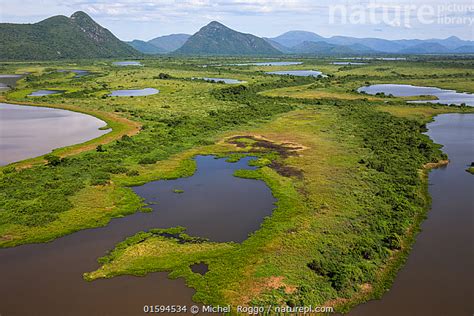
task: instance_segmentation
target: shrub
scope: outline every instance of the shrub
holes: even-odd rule
[[[57,156],[52,154],[47,154],[49,155],[45,155],[44,157],[48,164],[48,165],[52,166],[56,166],[60,164],[61,162],[61,158]]]

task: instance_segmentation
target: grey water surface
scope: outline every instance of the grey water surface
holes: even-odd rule
[[[59,109],[43,107],[39,107],[0,103],[0,165],[5,165],[14,162],[42,155],[48,153],[54,149],[84,142],[108,133],[111,130],[99,130],[99,128],[106,126],[105,122],[95,117],[81,113]]]
[[[268,74],[283,75],[302,76],[312,76],[314,77],[323,76],[323,73],[319,71],[311,70],[288,70],[284,71],[280,71],[266,72]]]
[[[422,224],[422,231],[418,236],[405,265],[399,272],[390,290],[379,300],[370,301],[355,308],[348,314],[352,316],[400,316],[423,316],[472,315],[474,311],[474,289],[473,285],[474,275],[474,251],[473,247],[474,221],[474,175],[465,171],[474,159],[474,114],[443,114],[436,116],[434,122],[428,124],[428,135],[437,143],[444,145],[443,150],[448,154],[450,162],[446,167],[432,170],[429,175],[429,193],[432,198],[432,205],[427,218]]]
[[[98,268],[97,258],[103,256],[118,243],[131,235],[153,228],[166,228],[179,225],[187,228],[187,233],[193,236],[206,237],[214,241],[229,241],[242,242],[251,233],[258,229],[265,217],[271,214],[276,201],[265,183],[258,180],[233,177],[234,170],[254,168],[248,166],[249,156],[233,164],[210,156],[196,156],[197,170],[193,176],[174,180],[155,181],[132,189],[148,202],[153,202],[152,212],[146,213],[139,212],[128,216],[114,219],[105,227],[83,230],[57,239],[48,243],[24,245],[12,248],[0,249],[0,314],[10,316],[46,315],[50,316],[77,315],[121,315],[143,315],[143,305],[194,305],[192,298],[194,290],[187,287],[182,279],[170,280],[165,272],[148,274],[144,277],[123,276],[89,282],[83,280],[82,274]],[[191,267],[199,275],[207,272],[201,261]],[[185,192],[175,193],[176,188]]]
[[[375,84],[377,85],[366,86],[359,88],[358,91],[373,95],[377,93],[383,93],[387,95],[391,94],[395,96],[403,97],[408,96],[416,96],[431,95],[436,96],[438,100],[426,100],[408,101],[411,103],[429,103],[452,104],[460,105],[464,103],[469,106],[474,106],[474,94],[458,92],[434,87],[429,87],[398,84]]]
[[[160,91],[156,89],[152,88],[145,88],[143,89],[132,89],[116,90],[112,91],[112,93],[108,95],[111,96],[116,96],[120,97],[131,96],[144,96],[153,95],[159,93]]]

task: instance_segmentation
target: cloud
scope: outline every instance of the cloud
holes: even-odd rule
[[[447,0],[145,0],[141,1],[130,0],[2,0],[0,17],[3,22],[21,23],[38,21],[52,15],[69,15],[78,10],[85,11],[100,23],[125,38],[144,38],[168,32],[184,32],[191,33],[212,20],[218,20],[236,29],[264,36],[270,36],[292,29],[303,29],[327,35],[343,34],[342,35],[398,37],[428,37],[435,33],[441,36],[457,35],[466,38],[473,38],[472,28],[465,25],[448,25],[441,27],[436,22],[430,25],[423,25],[414,11],[404,15],[402,21],[397,20],[397,10],[404,6],[431,6],[439,16],[473,17],[474,10],[462,11],[459,7],[472,5],[471,0],[456,0],[456,7],[449,10]],[[333,24],[330,23],[330,7],[343,6],[350,12],[356,7],[367,11],[373,8],[375,18],[380,22],[376,23],[366,22],[357,24],[341,23],[341,18],[335,19]]]
[[[80,9],[97,16],[106,17],[114,19],[119,18],[124,18],[133,20],[140,19],[157,19],[170,17],[189,16],[200,17],[200,16],[217,14],[224,15],[256,15],[279,14],[288,14],[315,13],[325,7],[308,0],[156,0],[140,1],[120,0],[116,1],[110,0],[98,0],[96,1],[69,2],[68,6]]]

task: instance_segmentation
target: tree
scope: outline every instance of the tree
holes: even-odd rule
[[[48,163],[48,165],[55,166],[59,165],[61,162],[61,158],[57,156],[52,154],[47,154],[49,155],[45,155],[44,157]]]

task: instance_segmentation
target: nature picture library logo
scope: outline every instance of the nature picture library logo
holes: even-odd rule
[[[443,1],[386,1],[368,0],[370,1],[348,2],[345,4],[334,4],[329,6],[329,24],[358,24],[363,25],[372,24],[374,25],[383,24],[395,27],[400,27],[411,28],[416,24],[431,25],[429,24],[450,25],[464,25],[471,28],[474,24],[474,1],[459,1],[455,2]]]

